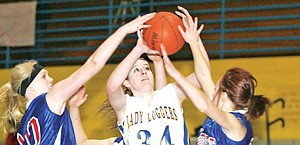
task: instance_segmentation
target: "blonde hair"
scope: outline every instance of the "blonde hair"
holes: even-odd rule
[[[0,126],[4,126],[4,133],[7,133],[6,127],[9,122],[13,127],[17,129],[17,127],[21,120],[23,116],[24,111],[25,101],[23,97],[21,98],[18,97],[20,93],[19,91],[21,86],[22,81],[29,77],[32,72],[33,65],[38,63],[34,60],[31,60],[24,62],[17,65],[11,70],[11,80],[0,88],[0,101],[5,105],[2,105],[1,114],[1,122]]]

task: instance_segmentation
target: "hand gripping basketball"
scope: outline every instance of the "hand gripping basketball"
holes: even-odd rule
[[[153,18],[146,22],[146,25],[151,25],[151,27],[145,29],[143,35],[143,37],[148,46],[152,49],[161,52],[160,47],[161,43],[163,43],[165,47],[166,51],[168,55],[171,55],[177,52],[181,49],[185,42],[178,29],[179,24],[183,29],[185,28],[182,21],[177,15],[170,12],[158,12]]]

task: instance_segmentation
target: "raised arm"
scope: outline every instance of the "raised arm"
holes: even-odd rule
[[[73,94],[85,83],[92,77],[101,70],[107,61],[122,41],[125,37],[128,34],[136,32],[138,26],[140,28],[145,28],[149,26],[143,24],[150,19],[156,14],[151,12],[151,14],[147,14],[143,16],[140,16],[128,23],[122,26],[99,46],[93,54],[89,58],[82,67],[81,67],[67,78],[54,85],[53,89],[48,93],[47,97],[47,101],[52,111],[58,114],[60,114],[63,109],[64,104],[67,99]]]
[[[190,31],[194,32],[189,35],[184,36],[184,39],[193,37],[189,43],[193,54],[195,67],[196,76],[202,87],[205,93],[200,90],[200,92],[195,90],[193,92],[194,86],[190,85],[178,75],[173,75],[174,79],[175,79],[179,82],[186,92],[191,99],[193,103],[199,110],[207,115],[219,124],[224,130],[225,134],[234,139],[242,139],[245,132],[245,128],[241,123],[239,119],[238,119],[233,115],[227,111],[223,111],[222,109],[218,108],[217,103],[220,100],[213,100],[214,94],[215,85],[212,80],[209,66],[206,61],[205,57],[199,48],[204,46],[198,46],[200,41],[196,42],[193,36],[198,36],[203,28],[203,25],[197,31],[197,19],[193,20],[189,14],[187,10],[181,7],[177,7],[185,14],[182,14],[183,19],[186,29],[186,33]],[[168,66],[174,69],[170,62],[168,62],[168,58],[164,54],[164,58],[166,69],[166,71]],[[227,95],[226,93],[221,93],[219,98],[226,99]],[[184,35],[183,31],[180,32]]]
[[[182,20],[184,24],[186,30],[185,33],[181,27],[178,28],[186,42],[189,44],[193,55],[194,61],[195,74],[197,79],[201,86],[204,91],[210,99],[211,100],[213,100],[213,96],[215,85],[211,77],[211,73],[210,68],[208,56],[206,52],[203,44],[199,36],[205,25],[201,25],[199,29],[197,29],[198,25],[198,19],[196,16],[194,21],[192,17],[191,17],[187,10],[182,7],[178,6],[178,9],[182,11],[183,13],[176,11],[176,14],[182,17]]]
[[[132,50],[123,60],[115,69],[112,73],[109,78],[106,86],[106,90],[108,98],[108,100],[112,107],[116,112],[117,116],[118,119],[123,118],[123,114],[125,109],[126,98],[124,92],[123,94],[122,85],[124,83],[126,87],[127,84],[125,83],[124,82],[128,75],[133,66],[143,53],[152,54],[158,54],[159,52],[150,49],[145,43],[140,34],[140,29],[138,32],[138,37],[139,37],[136,45]]]
[[[164,63],[166,70],[170,76],[174,78],[178,84],[186,94],[191,100],[195,107],[200,111],[204,113],[214,120],[223,127],[227,131],[234,131],[232,132],[239,130],[240,124],[239,120],[233,116],[233,115],[228,112],[225,112],[220,109],[215,105],[212,102],[206,94],[200,89],[199,89],[190,83],[173,65],[169,59],[165,51],[164,47],[161,47]],[[237,134],[241,133],[242,132],[238,132]],[[239,126],[236,128],[234,127]]]
[[[153,61],[155,74],[155,89],[157,90],[161,89],[167,85],[167,79],[166,74],[164,69],[162,57],[159,55],[148,55],[149,59],[151,59]]]
[[[173,78],[174,78],[177,84],[185,93],[190,98],[192,102],[198,110],[203,111],[211,102],[209,98],[206,95],[201,89],[199,89],[191,83],[175,68],[166,54],[164,46],[162,44],[161,49],[163,56],[164,63],[167,73]]]

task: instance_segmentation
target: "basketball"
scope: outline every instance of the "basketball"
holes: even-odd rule
[[[185,28],[182,21],[179,16],[170,12],[158,12],[152,19],[145,23],[148,25],[151,25],[151,27],[145,29],[143,33],[143,37],[150,49],[156,50],[160,52],[160,47],[161,43],[163,43],[165,47],[166,51],[168,55],[171,55],[177,52],[182,48],[184,44],[184,40],[179,30],[178,29],[178,25],[180,25],[183,29],[185,32]]]

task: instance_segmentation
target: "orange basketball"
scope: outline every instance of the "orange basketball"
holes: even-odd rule
[[[170,12],[158,12],[152,19],[145,23],[148,25],[151,25],[151,27],[145,29],[143,33],[143,37],[148,46],[152,49],[160,52],[160,44],[163,43],[165,47],[166,51],[168,55],[171,55],[177,52],[181,49],[184,44],[184,40],[180,33],[178,29],[178,25],[179,25],[185,30],[184,26],[182,21],[177,15]]]

